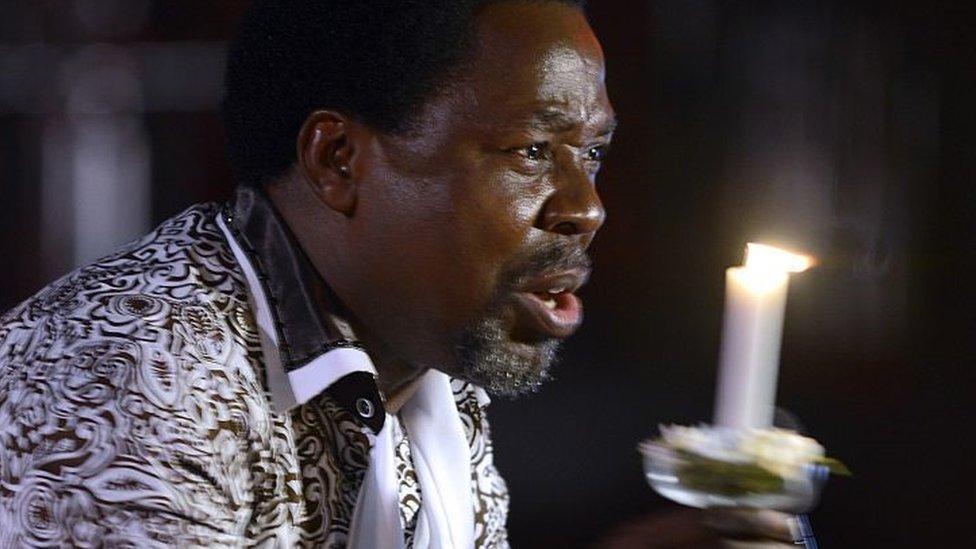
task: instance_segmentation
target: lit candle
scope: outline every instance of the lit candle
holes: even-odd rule
[[[810,257],[793,253],[766,245],[749,243],[747,247],[745,265],[726,269],[726,301],[714,419],[716,425],[733,428],[767,428],[772,425],[784,314],[790,273],[806,270],[814,263]]]

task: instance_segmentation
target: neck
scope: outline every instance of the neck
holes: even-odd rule
[[[337,228],[329,230],[334,224],[332,220],[324,219],[320,208],[321,204],[307,187],[297,182],[291,177],[285,177],[280,181],[267,186],[267,194],[319,275],[326,281],[330,281],[329,258],[342,252],[335,250]],[[419,387],[417,382],[426,369],[408,364],[363,325],[354,311],[345,306],[341,295],[337,295],[342,315],[349,324],[356,336],[369,354],[377,370],[377,382],[379,390],[385,398],[385,409],[394,415]],[[334,315],[338,311],[323,311]]]
[[[426,372],[418,369],[410,369],[397,375],[393,374],[388,368],[383,372],[377,364],[379,374],[378,383],[381,394],[385,396],[384,406],[387,412],[396,415],[401,408],[413,395],[418,389],[421,376]],[[387,383],[388,379],[391,383]]]

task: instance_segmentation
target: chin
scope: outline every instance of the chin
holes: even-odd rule
[[[488,319],[464,331],[456,347],[458,376],[481,387],[494,396],[516,397],[536,392],[551,377],[549,371],[556,361],[557,353],[560,343],[559,339],[551,339],[530,343],[513,341],[507,333],[500,320]]]

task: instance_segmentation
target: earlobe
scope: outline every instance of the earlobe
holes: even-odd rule
[[[357,194],[357,186],[351,164],[355,148],[349,134],[350,120],[336,111],[319,110],[310,114],[303,125],[297,141],[297,153],[300,171],[316,196],[329,208],[346,216],[352,215],[355,209]]]

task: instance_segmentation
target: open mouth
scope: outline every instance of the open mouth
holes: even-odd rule
[[[565,338],[575,332],[582,320],[582,300],[574,293],[585,281],[587,273],[583,271],[571,271],[555,275],[542,276],[533,279],[524,285],[524,289],[516,294],[516,311],[521,325],[526,327],[536,335],[549,338]]]

